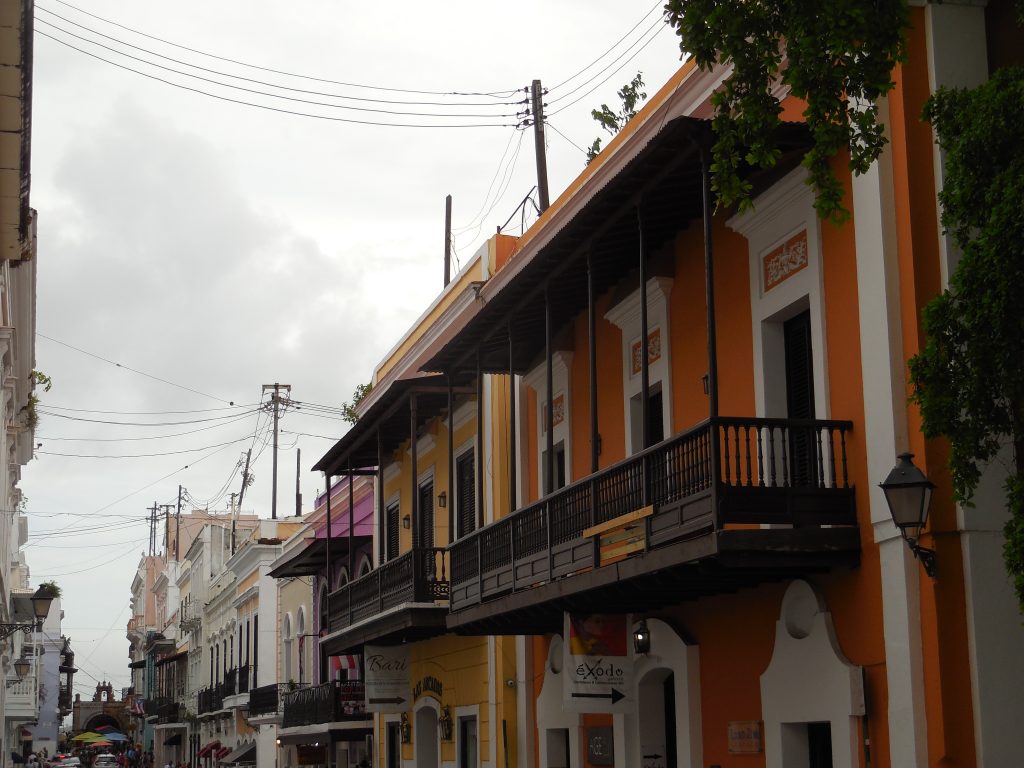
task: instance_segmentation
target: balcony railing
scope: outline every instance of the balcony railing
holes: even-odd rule
[[[274,714],[282,711],[284,698],[283,693],[286,689],[285,685],[277,683],[253,688],[249,692],[249,716]]]
[[[319,685],[303,687],[283,693],[283,728],[324,723],[367,719],[371,716],[365,712],[365,689],[362,682],[342,682],[335,681]]]
[[[223,703],[224,695],[224,683],[219,683],[213,686],[200,690],[197,699],[197,704],[198,714],[202,714],[219,711],[224,709]]]
[[[145,629],[145,615],[134,615],[129,621],[127,627],[127,632],[139,631]]]
[[[619,552],[628,555],[737,524],[787,524],[795,527],[855,524],[853,497],[847,474],[846,436],[853,423],[841,421],[722,417],[709,421],[546,496],[451,545],[451,607],[453,611],[511,591],[530,588],[553,579],[601,566],[602,552],[589,530],[651,506],[651,514],[642,516],[642,535]]]
[[[328,597],[329,631],[336,631],[405,603],[427,603],[447,600],[449,593],[445,550],[441,548],[415,548],[375,569],[368,574],[339,588]]]
[[[250,666],[248,664],[240,666],[238,669],[237,686],[237,694],[244,694],[250,692]]]

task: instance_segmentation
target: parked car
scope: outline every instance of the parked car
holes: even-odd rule
[[[94,760],[93,764],[93,768],[117,768],[118,764],[115,756],[111,754],[98,754]]]
[[[57,764],[60,768],[81,768],[81,762],[79,758],[74,756],[66,756],[60,760]]]

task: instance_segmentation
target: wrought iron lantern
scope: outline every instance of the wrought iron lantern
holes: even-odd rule
[[[646,620],[641,618],[633,634],[634,651],[638,654],[645,655],[650,652],[651,644],[651,635]]]
[[[453,724],[449,705],[443,705],[438,721],[440,736],[441,740],[447,742],[452,740]]]
[[[900,453],[897,458],[897,463],[883,482],[879,484],[883,491],[893,520],[915,557],[919,559],[928,575],[934,578],[936,574],[936,562],[934,550],[922,546],[918,543],[922,529],[926,526],[932,492],[936,486],[913,464],[914,453]]]
[[[400,726],[400,736],[402,744],[407,744],[411,743],[412,734],[411,731],[411,726],[407,714],[403,712],[401,715]]]
[[[24,679],[30,670],[31,664],[30,660],[26,656],[22,656],[14,662],[13,666],[19,680]]]

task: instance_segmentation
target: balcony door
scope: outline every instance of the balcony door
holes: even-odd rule
[[[470,448],[459,455],[456,461],[456,481],[458,537],[463,537],[473,532],[476,527],[476,519],[475,486],[476,482],[474,449]]]
[[[791,419],[815,419],[813,357],[810,310],[806,310],[784,322],[784,330],[787,416]],[[816,486],[817,478],[815,452],[815,436],[812,429],[794,429],[790,431],[791,483],[797,487]]]

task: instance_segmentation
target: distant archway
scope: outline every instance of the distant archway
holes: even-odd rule
[[[85,731],[96,731],[99,727],[108,726],[115,728],[120,732],[124,732],[124,727],[116,718],[109,714],[105,713],[98,713],[89,718],[85,726]]]

